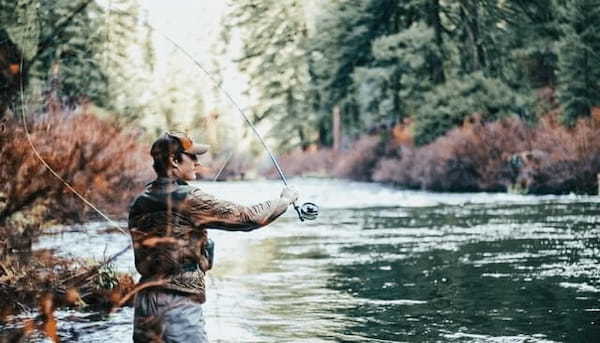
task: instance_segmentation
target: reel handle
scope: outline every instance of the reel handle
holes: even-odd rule
[[[298,217],[302,223],[304,220],[304,218],[301,212],[300,207],[295,203],[297,202],[294,202],[292,203],[294,208],[298,215]]]

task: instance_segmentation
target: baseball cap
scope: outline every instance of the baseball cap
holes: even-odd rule
[[[151,155],[155,158],[169,154],[173,154],[179,152],[183,152],[188,154],[199,155],[206,153],[209,149],[209,145],[195,143],[187,134],[180,132],[166,132],[156,139],[156,141],[152,144]]]

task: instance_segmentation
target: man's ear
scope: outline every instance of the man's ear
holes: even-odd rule
[[[179,169],[179,166],[177,161],[176,161],[174,156],[172,154],[169,158],[169,163],[170,163],[172,168]]]

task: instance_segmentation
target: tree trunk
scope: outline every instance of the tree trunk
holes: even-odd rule
[[[434,30],[435,43],[440,55],[443,55],[443,34],[442,36],[444,30],[442,24],[440,16],[441,12],[440,0],[431,0],[431,2],[428,9],[428,13],[430,13],[430,23]],[[433,67],[431,71],[432,80],[434,84],[440,84],[445,82],[445,76],[443,62],[443,58],[436,57]]]
[[[333,140],[333,150],[335,151],[339,151],[341,147],[341,118],[340,109],[339,105],[336,105],[333,110],[332,115]]]
[[[461,9],[464,25],[467,35],[469,48],[471,52],[471,63],[472,71],[478,71],[483,69],[486,64],[485,58],[480,40],[479,19],[479,14],[477,4],[464,4]]]
[[[19,48],[11,39],[5,29],[0,28],[0,119],[2,119],[8,109],[13,103],[18,96],[22,83],[25,88],[27,72],[26,68],[22,68],[22,65],[26,65],[23,60],[23,56]]]

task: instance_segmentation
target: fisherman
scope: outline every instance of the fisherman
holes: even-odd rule
[[[147,185],[145,190],[132,203],[129,214],[129,228],[133,241],[136,269],[141,275],[140,284],[148,287],[140,291],[135,298],[134,330],[133,337],[134,342],[208,342],[201,305],[206,301],[205,274],[212,267],[213,247],[206,230],[213,229],[247,232],[267,225],[283,214],[298,197],[296,190],[285,187],[279,198],[248,207],[218,199],[187,183],[195,179],[199,167],[198,156],[207,152],[208,146],[195,143],[187,134],[171,132],[162,135],[153,143],[151,150],[157,179]]]

